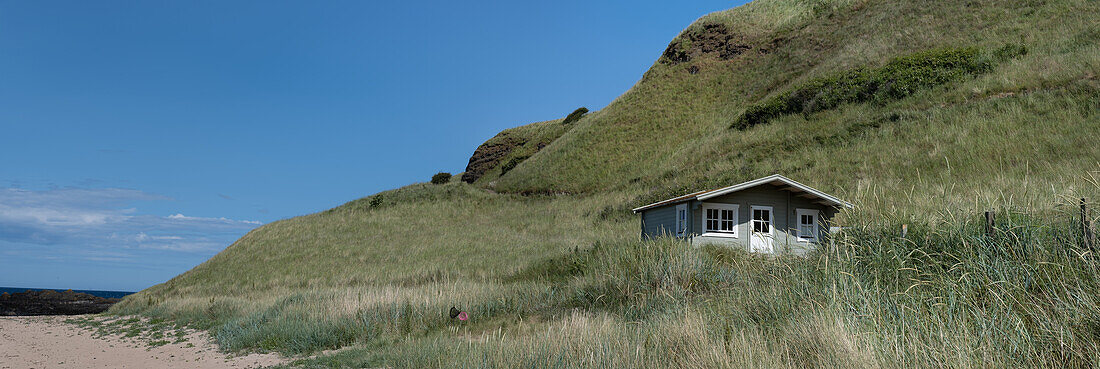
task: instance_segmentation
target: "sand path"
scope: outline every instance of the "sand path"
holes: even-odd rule
[[[36,316],[32,317],[0,317],[0,369],[47,368],[254,368],[276,365],[288,361],[274,354],[251,354],[246,356],[230,357],[218,351],[205,332],[191,332],[186,337],[186,342],[172,343],[157,347],[151,347],[145,343],[116,336],[97,338],[92,332],[64,322],[69,317],[59,316]]]

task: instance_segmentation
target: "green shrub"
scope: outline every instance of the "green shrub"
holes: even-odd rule
[[[372,208],[376,208],[382,205],[382,204],[384,200],[383,195],[379,194],[370,198],[369,207]]]
[[[513,169],[521,162],[530,157],[528,156],[518,156],[520,157],[515,157],[510,160],[501,166],[501,176],[502,176]]]
[[[1004,61],[1022,56],[1027,55],[1028,51],[1027,46],[1020,44],[1014,44],[1010,43],[1005,45],[998,49],[994,51],[994,57],[999,61]]]
[[[574,122],[578,120],[590,111],[586,107],[582,107],[575,110],[571,113],[563,120],[562,124],[567,125]]]
[[[449,182],[452,176],[450,173],[444,172],[440,172],[432,176],[431,181],[432,184],[444,184]]]
[[[965,76],[982,74],[992,70],[993,62],[977,48],[951,48],[924,51],[893,59],[881,68],[873,69],[859,68],[812,80],[760,103],[749,106],[733,124],[731,128],[744,129],[767,122],[782,115],[798,113],[807,114],[832,109],[842,104],[871,102],[880,104],[906,97],[918,91],[947,83]],[[1005,60],[1026,54],[1027,50],[1025,46],[1010,44],[994,51],[992,55],[995,60]]]

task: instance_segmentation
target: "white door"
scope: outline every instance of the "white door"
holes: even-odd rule
[[[769,253],[774,253],[773,246],[774,232],[772,211],[772,207],[760,206],[751,206],[752,217],[751,224],[752,234],[750,238],[750,251],[754,252]]]

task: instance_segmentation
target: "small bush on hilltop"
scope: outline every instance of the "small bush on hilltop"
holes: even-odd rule
[[[924,51],[893,59],[884,66],[877,69],[860,68],[809,81],[789,91],[751,106],[733,123],[732,128],[743,129],[767,122],[782,115],[798,113],[807,114],[831,109],[846,103],[874,102],[879,104],[906,97],[920,90],[940,85],[965,76],[985,73],[993,69],[994,62],[1006,60],[1026,54],[1028,49],[1021,45],[1010,44],[994,51],[992,60],[976,48],[955,48]]]
[[[432,184],[445,184],[449,182],[452,176],[450,173],[444,172],[440,172],[432,176],[431,181]]]
[[[582,107],[575,110],[571,113],[563,120],[562,124],[567,125],[572,123],[578,120],[590,111],[586,107]]]
[[[370,208],[376,208],[381,206],[384,200],[383,195],[379,194],[370,198],[369,205]]]

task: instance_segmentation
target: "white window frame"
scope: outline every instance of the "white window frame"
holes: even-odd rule
[[[687,232],[687,221],[689,216],[687,209],[687,204],[680,204],[675,207],[675,232],[676,236],[683,237]]]
[[[740,225],[739,222],[739,204],[711,203],[703,203],[701,213],[703,236],[714,237],[719,237],[738,238]],[[713,209],[719,211],[719,217],[718,221],[721,222],[721,210],[732,210],[733,214],[733,226],[732,231],[724,231],[720,230],[721,224],[719,224],[719,229],[710,229],[707,220],[707,209]]]
[[[750,207],[749,218],[749,227],[750,233],[756,233],[755,218],[754,210],[764,210],[768,211],[769,217],[767,221],[769,232],[760,234],[765,234],[774,239],[776,226],[775,217],[775,212],[773,206],[751,205]]]
[[[796,231],[798,240],[801,242],[817,242],[820,235],[820,211],[813,209],[806,209],[798,208],[796,211],[797,226]],[[812,225],[813,229],[812,237],[806,237],[803,233],[803,226],[807,224],[802,222],[802,217],[805,215],[811,215],[814,222]]]

